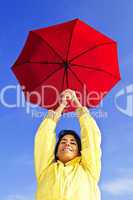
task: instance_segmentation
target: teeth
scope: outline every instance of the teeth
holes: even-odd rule
[[[64,148],[63,151],[72,151],[72,150],[68,148]]]

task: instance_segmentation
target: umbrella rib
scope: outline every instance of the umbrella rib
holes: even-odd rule
[[[74,29],[76,25],[76,23],[75,23],[72,31],[70,37],[68,47],[67,55],[66,60],[68,60],[69,51],[71,46],[72,40]]]
[[[67,88],[69,88],[68,79],[68,70],[65,70],[66,78],[66,82]]]
[[[37,84],[37,86],[35,86],[34,90],[38,87],[40,86],[38,85],[40,85],[49,78],[53,75],[58,71],[63,68],[61,67],[57,68],[56,70],[52,72],[45,78]]]
[[[120,78],[118,77],[113,74],[102,69],[100,69],[93,67],[83,65],[75,64],[71,64],[71,66],[76,66],[74,67],[78,66],[77,67],[85,68],[89,70],[90,68],[90,70],[94,70],[106,73],[110,75],[111,76],[115,77],[116,78]]]
[[[22,64],[21,62],[21,65],[30,63],[33,64],[63,64],[59,62],[42,62],[32,61],[34,62],[30,61],[24,61]],[[20,63],[16,64],[17,65],[15,66],[20,65]]]
[[[62,82],[62,88],[61,86],[63,92],[64,81],[65,77],[65,69],[64,72]]]
[[[76,73],[70,68],[69,69],[75,77],[79,82],[80,83],[82,87],[84,87],[84,83],[80,80]],[[88,89],[86,88],[87,93],[89,93]]]
[[[75,72],[70,68],[69,69],[71,72],[75,77],[82,86],[83,88],[84,83],[80,80]]]
[[[40,64],[63,64],[59,62],[42,62],[32,61],[34,62],[30,61],[26,63]]]
[[[114,44],[114,42],[105,42],[107,43],[103,43],[101,44],[88,49],[81,53],[69,60],[69,62],[71,62],[75,60],[77,58],[78,58],[86,53],[91,51],[101,46],[112,44]]]
[[[59,55],[61,54],[58,54],[57,50],[56,52],[55,50],[45,39],[38,35],[34,32],[32,30],[32,34],[36,35],[36,37],[37,37],[51,49],[62,61],[63,62],[64,62],[63,58]]]

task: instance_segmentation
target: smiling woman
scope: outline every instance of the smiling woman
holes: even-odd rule
[[[96,123],[89,113],[86,107],[82,107],[74,91],[68,89],[62,93],[62,100],[58,108],[54,111],[49,111],[47,116],[41,124],[37,132],[35,139],[35,169],[37,180],[37,185],[36,200],[75,200],[100,200],[100,193],[98,183],[100,177],[101,165],[101,151],[100,147],[101,139],[99,128],[97,127]],[[79,120],[81,131],[81,141],[77,134],[72,130],[62,130],[59,136],[59,139],[56,145],[56,137],[55,130],[57,122],[61,116],[64,109],[67,105],[67,98],[75,103],[76,107],[76,112]]]
[[[55,148],[55,159],[56,161],[59,160],[63,162],[64,163],[65,163],[71,160],[80,155],[81,155],[80,150],[81,152],[81,142],[79,136],[72,130],[62,130],[59,134],[59,139],[57,144]]]

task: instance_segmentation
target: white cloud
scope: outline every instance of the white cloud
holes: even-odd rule
[[[116,172],[118,175],[117,177],[111,180],[106,182],[101,185],[101,188],[103,191],[115,196],[120,196],[124,195],[129,196],[133,196],[133,169],[131,168],[126,167],[124,168],[121,167],[116,170]]]
[[[5,200],[34,200],[34,197],[32,195],[28,195],[14,194],[9,194],[11,195],[7,195],[4,199]]]
[[[19,192],[15,191],[12,192],[5,195],[4,196],[2,199],[3,200],[35,200],[36,187],[35,184],[31,183],[29,186],[25,186],[25,189],[23,186],[23,190],[21,187],[22,190],[19,189]]]
[[[102,190],[109,193],[113,195],[120,195],[118,196],[127,195],[132,195],[133,197],[133,177],[128,178],[130,177],[125,178],[127,177],[120,177],[122,178],[118,178],[111,181],[107,182],[102,185]]]

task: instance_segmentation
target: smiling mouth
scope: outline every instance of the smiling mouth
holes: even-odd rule
[[[63,148],[63,150],[61,151],[66,152],[72,152],[72,149],[70,148]]]

